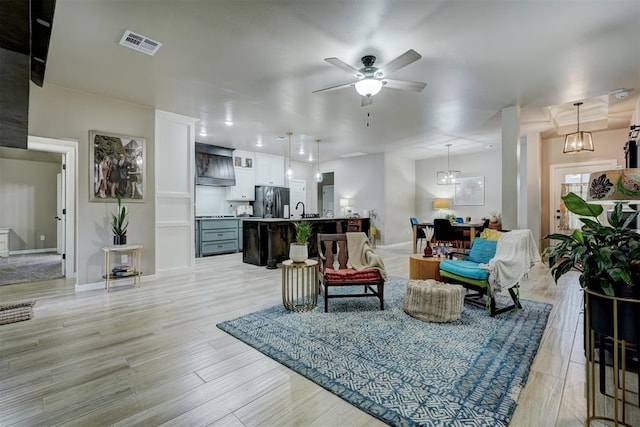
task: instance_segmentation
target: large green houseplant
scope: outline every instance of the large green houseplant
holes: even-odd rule
[[[119,245],[126,244],[126,234],[128,226],[128,211],[126,206],[122,204],[121,196],[118,193],[117,198],[117,212],[114,214],[112,214],[111,226],[114,237],[114,244]]]
[[[580,217],[583,226],[569,234],[555,233],[544,237],[560,242],[551,248],[548,262],[555,280],[574,269],[580,272],[579,279],[581,286],[605,293],[611,296],[615,295],[615,289],[621,289],[621,285],[633,289],[640,278],[638,266],[640,262],[640,235],[631,228],[639,212],[627,216],[623,211],[623,203],[616,203],[610,218],[611,225],[603,225],[598,217],[603,213],[603,207],[598,204],[590,204],[574,193],[570,193],[562,198],[567,209]]]
[[[589,300],[591,315],[591,326],[595,331],[608,336],[613,336],[613,303],[610,297],[640,299],[640,236],[633,228],[638,211],[629,215],[623,211],[623,203],[617,202],[609,218],[610,225],[605,225],[597,218],[603,213],[603,207],[598,204],[590,204],[574,193],[570,193],[562,198],[567,209],[580,217],[583,226],[570,234],[554,233],[545,237],[559,242],[550,248],[548,263],[555,281],[570,271],[576,270],[580,273],[579,282],[581,286],[595,292]],[[620,337],[637,343],[640,337],[638,304],[621,302],[618,306],[618,320]]]

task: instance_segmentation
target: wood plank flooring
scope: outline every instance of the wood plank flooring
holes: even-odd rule
[[[72,425],[82,426],[105,425],[319,426],[372,426],[384,424],[216,328],[218,322],[281,303],[280,271],[244,264],[240,253],[197,259],[195,272],[185,276],[155,279],[143,278],[141,287],[116,287],[108,294],[103,291],[75,292],[71,281],[59,280],[0,287],[0,302],[8,302],[35,299],[34,318],[29,321],[0,326],[0,425]],[[554,285],[546,267],[538,265],[520,287],[522,298],[548,302],[554,305],[540,349],[510,426],[583,426],[585,414],[581,297],[575,277]],[[376,249],[383,257],[389,275],[408,278],[410,244]],[[637,408],[631,408],[632,425],[640,426]],[[628,381],[638,384],[633,375]]]

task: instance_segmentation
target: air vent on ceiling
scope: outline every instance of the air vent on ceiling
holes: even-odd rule
[[[121,45],[146,54],[153,56],[158,50],[162,45],[162,43],[153,40],[145,36],[135,33],[130,30],[126,30],[124,34],[119,43]]]

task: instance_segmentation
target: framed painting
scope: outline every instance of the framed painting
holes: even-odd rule
[[[144,201],[145,193],[145,177],[146,163],[145,138],[91,130],[89,134],[89,144],[90,178],[90,202],[114,202],[119,194],[123,200],[138,202]]]
[[[459,178],[455,186],[454,200],[454,204],[459,206],[472,205],[484,205],[484,177],[469,177],[467,178]]]

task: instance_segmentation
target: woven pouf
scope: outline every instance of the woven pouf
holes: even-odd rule
[[[407,289],[403,304],[403,310],[408,314],[419,319],[431,322],[446,322],[458,320],[460,318],[463,308],[465,291],[464,286],[444,283],[431,279],[426,280],[410,280],[407,285]]]

